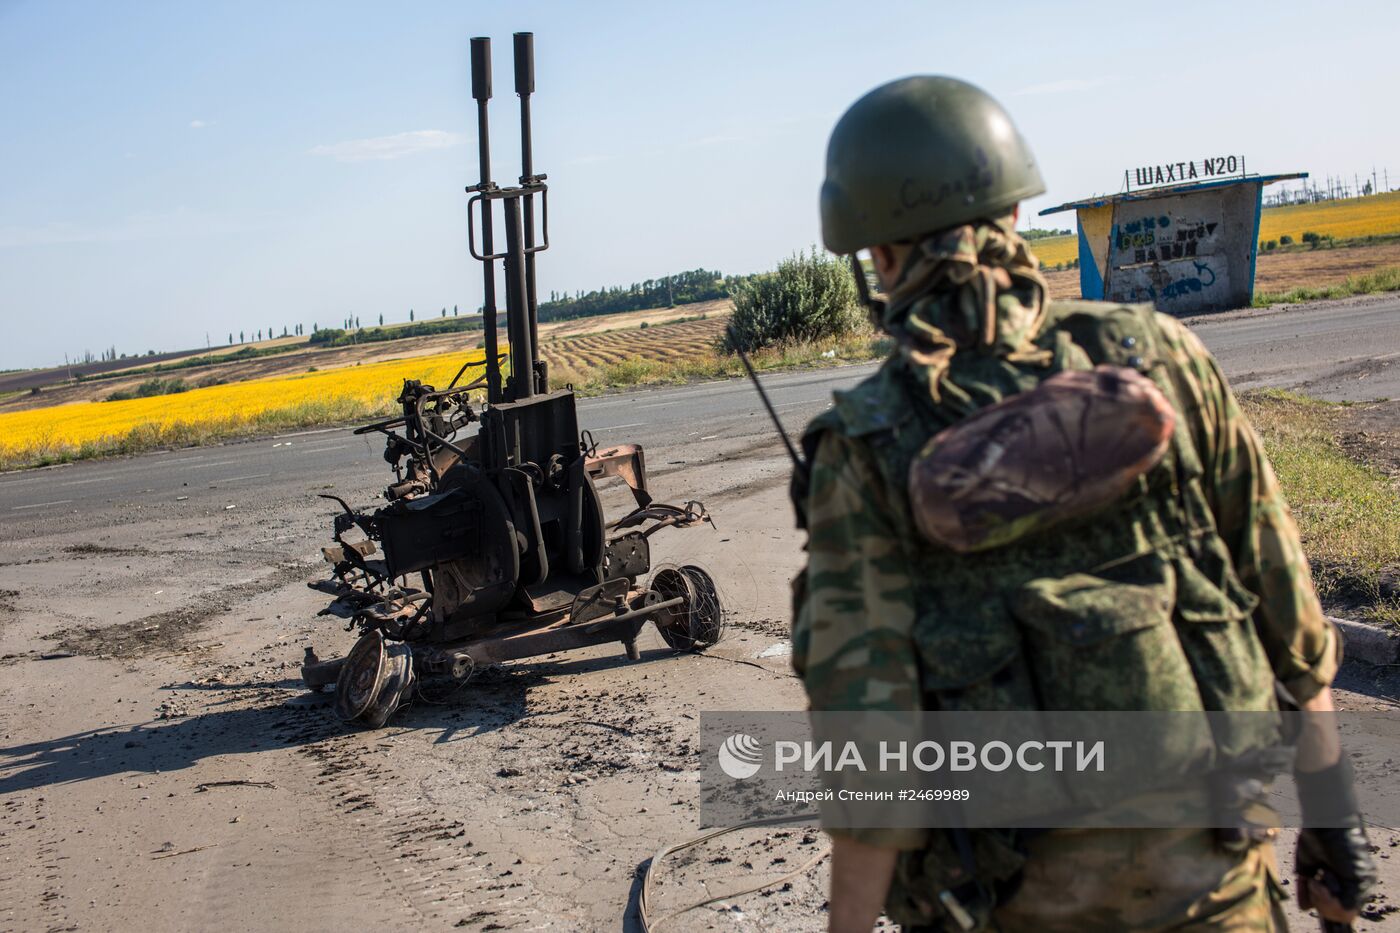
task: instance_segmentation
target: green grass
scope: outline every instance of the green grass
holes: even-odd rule
[[[1299,527],[1320,595],[1327,601],[1347,605],[1369,621],[1400,625],[1400,599],[1381,591],[1382,572],[1400,559],[1400,495],[1393,480],[1373,467],[1350,458],[1337,439],[1346,407],[1282,391],[1268,390],[1242,394],[1242,404],[1261,437]]]
[[[1357,295],[1400,290],[1400,266],[1390,266],[1367,275],[1349,277],[1341,284],[1317,287],[1302,287],[1283,292],[1257,294],[1253,300],[1254,307],[1265,307],[1279,303],[1294,303],[1314,300],[1339,298]]]

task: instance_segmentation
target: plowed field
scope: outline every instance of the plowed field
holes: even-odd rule
[[[726,323],[727,317],[711,317],[706,319],[637,329],[590,334],[544,341],[540,352],[553,371],[561,376],[566,371],[582,374],[586,370],[619,363],[632,358],[638,358],[649,361],[662,361],[694,357],[711,352]]]

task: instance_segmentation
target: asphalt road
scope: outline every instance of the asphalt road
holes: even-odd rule
[[[750,385],[735,381],[582,400],[581,419],[601,443],[640,441],[659,495],[703,499],[717,525],[655,535],[654,562],[706,566],[722,591],[728,625],[723,642],[703,654],[671,653],[653,628],[641,633],[642,663],[628,663],[615,644],[489,669],[452,696],[425,694],[381,731],[349,730],[297,678],[304,647],[338,655],[354,642],[338,617],[319,615],[327,596],[306,582],[326,578],[315,547],[328,541],[331,491],[367,507],[388,478],[379,437],[355,437],[345,428],[0,475],[0,897],[0,929],[140,929],[163,933],[199,928],[636,929],[637,867],[663,846],[693,836],[697,819],[698,716],[714,709],[800,710],[807,701],[790,668],[789,586],[803,558],[786,493],[788,465]],[[1268,314],[1245,312],[1197,323],[1236,381],[1271,381],[1341,398],[1400,393],[1385,358],[1400,348],[1396,303],[1368,302]],[[774,828],[714,840],[694,859],[673,859],[661,874],[652,909],[667,910],[786,871],[816,855],[819,835]],[[797,933],[824,923],[828,877],[821,862],[779,890],[679,916],[676,930],[755,929]],[[776,374],[764,379],[792,431],[871,366]],[[1395,676],[1350,665],[1335,694],[1345,710],[1394,709]],[[1381,917],[1400,884],[1393,860],[1382,862]],[[1378,827],[1373,836],[1383,858],[1400,836]],[[615,482],[602,491],[609,510],[627,499]],[[1297,930],[1316,924],[1290,907]],[[1380,750],[1362,747],[1380,775]]]
[[[206,448],[155,453],[132,458],[84,462],[58,468],[0,475],[0,527],[8,537],[38,534],[54,519],[101,509],[109,515],[152,508],[207,511],[277,499],[307,498],[321,490],[338,492],[360,506],[388,480],[377,435],[356,437],[343,427]],[[1280,386],[1339,401],[1400,397],[1400,298],[1389,296],[1296,306],[1283,310],[1233,312],[1190,322],[1237,387]],[[580,401],[580,419],[601,445],[633,441],[655,450],[682,448],[692,441],[733,440],[769,434],[772,428],[751,386],[741,379],[723,382],[641,391]],[[875,367],[867,365],[767,375],[763,380],[787,428],[793,432],[828,405],[832,391],[852,385]]]

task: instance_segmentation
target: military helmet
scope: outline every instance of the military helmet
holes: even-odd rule
[[[839,120],[830,137],[820,202],[823,241],[828,249],[845,255],[873,245],[901,241],[975,220],[1005,215],[1022,200],[1046,191],[1032,153],[1003,108],[990,95],[972,84],[947,76],[912,76],[881,85],[854,103]]]

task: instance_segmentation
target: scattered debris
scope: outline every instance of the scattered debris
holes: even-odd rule
[[[195,793],[207,792],[210,788],[238,786],[258,787],[275,789],[276,785],[270,782],[240,779],[203,782],[195,786]]]
[[[218,844],[209,844],[178,851],[166,852],[161,854],[157,854],[152,857],[152,860],[171,858],[200,851],[218,846]]]

